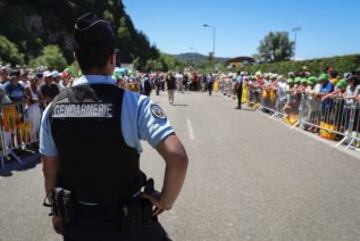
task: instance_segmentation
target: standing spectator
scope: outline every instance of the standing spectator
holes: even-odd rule
[[[236,78],[235,79],[235,91],[237,95],[238,101],[238,105],[236,109],[241,109],[241,105],[243,89],[243,75],[241,75],[240,70],[237,74]]]
[[[20,102],[24,100],[24,86],[19,83],[20,73],[20,71],[18,70],[12,70],[10,74],[10,79],[4,86],[5,92],[8,97],[14,102]]]
[[[183,79],[183,75],[179,73],[176,73],[175,77],[179,92],[180,90],[182,94],[183,92],[184,94]]]
[[[172,73],[170,71],[166,78],[167,87],[168,91],[169,99],[169,103],[172,104],[174,103],[174,98],[176,87],[176,80]]]
[[[332,70],[330,73],[330,81],[335,85],[338,83],[339,79],[338,72],[336,70]]]
[[[11,102],[10,98],[5,94],[5,92],[4,85],[0,83],[0,104],[10,104]]]
[[[165,82],[166,82],[165,78],[165,74],[162,74],[160,77],[160,89],[163,91],[165,91]]]
[[[57,86],[59,91],[63,90],[64,89],[61,85],[60,82],[61,84],[61,77],[60,73],[56,70],[55,70],[52,72],[51,73],[53,79],[53,83]]]
[[[0,82],[1,84],[5,84],[8,80],[8,70],[6,66],[2,66],[0,69]]]
[[[65,71],[63,71],[61,75],[62,77],[62,79],[59,84],[61,88],[61,89],[65,89],[71,87],[71,83],[70,78],[71,80],[71,74],[69,72]]]
[[[152,87],[149,75],[147,75],[144,77],[143,90],[143,94],[147,96],[150,96],[152,88]]]
[[[161,82],[160,78],[162,78],[158,75],[156,75],[155,78],[155,83],[156,95],[159,96],[161,87]]]
[[[197,76],[196,72],[193,72],[191,78],[191,83],[190,90],[193,91],[197,91],[198,80],[198,76]]]
[[[41,85],[41,93],[44,99],[46,105],[52,101],[55,96],[59,94],[59,90],[56,84],[53,83],[52,73],[48,71],[44,71],[43,75],[45,79],[45,83],[42,87]]]
[[[280,76],[278,79],[278,80],[275,87],[277,93],[278,99],[277,97],[276,105],[275,107],[278,112],[281,112],[286,103],[287,98],[286,97],[286,91],[287,85],[284,77]],[[289,82],[291,82],[290,80]]]
[[[202,79],[201,83],[202,87],[201,86],[202,91],[206,91],[208,86],[208,81],[209,77],[205,74],[202,75]]]
[[[333,92],[335,88],[334,84],[331,81],[330,83],[329,76],[326,74],[324,73],[319,76],[319,81],[321,84],[319,95],[321,98],[327,95],[328,94]]]
[[[29,84],[29,70],[25,69],[21,69],[20,72],[20,74],[19,83],[24,86],[24,88],[28,86]]]
[[[207,87],[209,94],[210,97],[212,95],[214,80],[215,82],[215,77],[211,72],[208,76],[207,83]]]
[[[183,85],[186,92],[188,90],[188,86],[189,76],[187,73],[185,73],[183,79]]]
[[[253,86],[254,90],[253,91],[255,99],[255,103],[260,103],[260,97],[262,90],[262,89],[264,85],[264,81],[262,73],[259,71],[255,73],[255,81],[253,82]]]
[[[39,88],[38,82],[39,80],[34,76],[33,75],[30,79],[30,84],[29,86],[25,88],[25,98],[28,102],[27,107],[27,114],[28,120],[31,124],[32,129],[31,140],[33,142],[37,140],[37,136],[36,136],[38,132],[40,127],[41,117],[42,112],[41,111],[42,97]]]
[[[319,81],[321,84],[320,91],[318,95],[319,98],[321,98],[321,104],[320,108],[322,113],[322,116],[326,116],[324,115],[329,112],[331,108],[333,103],[332,99],[327,99],[326,97],[328,94],[333,92],[335,88],[334,84],[330,82],[329,77],[326,73],[324,73],[319,76]]]

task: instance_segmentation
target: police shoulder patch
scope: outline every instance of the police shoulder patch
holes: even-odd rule
[[[166,119],[167,117],[166,115],[162,108],[158,105],[157,104],[153,104],[150,106],[150,110],[153,116],[157,117],[155,118]]]

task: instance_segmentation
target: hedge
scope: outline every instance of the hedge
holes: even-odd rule
[[[289,61],[281,62],[266,64],[256,64],[242,68],[241,71],[246,71],[251,73],[255,73],[256,71],[267,72],[274,72],[280,74],[286,74],[291,71],[295,71],[296,72],[301,70],[303,66],[306,66],[311,73],[316,75],[324,72],[326,67],[330,66],[335,68],[340,74],[347,72],[352,72],[360,67],[360,54],[355,54],[357,55],[340,56],[329,58],[314,59],[310,60],[300,61]]]

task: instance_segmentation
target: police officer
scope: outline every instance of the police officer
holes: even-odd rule
[[[237,74],[236,78],[235,79],[235,91],[237,96],[238,102],[238,107],[237,105],[236,109],[240,109],[242,108],[241,105],[243,89],[243,76],[244,74],[239,71]]]
[[[215,82],[215,76],[211,73],[210,73],[207,78],[207,87],[209,95],[210,96],[212,95],[214,80]]]
[[[184,181],[188,160],[186,153],[161,107],[154,103],[147,97],[118,88],[111,77],[115,66],[115,37],[110,24],[104,20],[99,19],[92,12],[79,18],[76,23],[74,32],[75,44],[75,56],[84,75],[74,83],[73,87],[63,90],[46,109],[43,115],[40,134],[40,152],[42,156],[43,168],[48,204],[53,207],[52,220],[55,231],[63,235],[65,241],[155,240],[169,240],[165,231],[157,220],[157,215],[172,208]],[[142,151],[140,139],[146,140],[159,152],[166,164],[165,177],[161,193],[154,192],[151,182],[146,182],[143,174],[139,168],[139,158]],[[146,183],[146,192],[141,191]]]

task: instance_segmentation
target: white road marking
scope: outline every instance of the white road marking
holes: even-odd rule
[[[194,131],[193,130],[190,119],[188,117],[187,119],[187,124],[189,132],[190,139],[193,140],[195,139]]]

